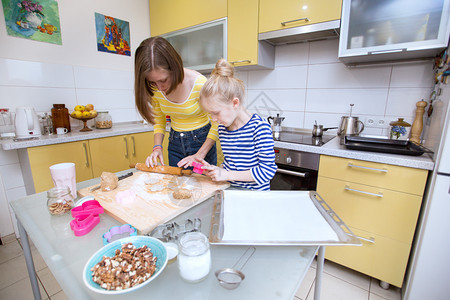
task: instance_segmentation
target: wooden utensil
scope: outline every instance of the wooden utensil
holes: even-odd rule
[[[192,171],[188,169],[184,169],[179,167],[163,166],[147,167],[145,163],[136,163],[135,165],[131,164],[130,165],[131,168],[136,168],[136,169],[141,171],[158,173],[165,174],[176,175],[180,176],[185,175],[191,175]]]

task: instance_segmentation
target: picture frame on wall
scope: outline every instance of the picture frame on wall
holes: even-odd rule
[[[60,45],[62,44],[60,21],[58,5],[57,1],[53,0],[1,0],[4,13],[6,28],[8,35],[16,37],[38,41]]]
[[[131,56],[130,43],[130,37],[129,22],[116,18],[98,13],[95,13],[96,34],[97,40],[97,47],[98,51],[122,55]]]

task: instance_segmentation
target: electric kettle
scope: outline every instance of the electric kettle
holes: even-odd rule
[[[36,137],[41,136],[40,122],[34,108],[30,107],[19,107],[16,109],[15,122],[16,138],[20,139],[32,137]]]

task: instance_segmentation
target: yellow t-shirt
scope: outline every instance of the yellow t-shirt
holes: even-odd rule
[[[165,133],[166,116],[170,116],[171,120],[171,125],[174,130],[180,132],[196,130],[205,126],[210,122],[210,116],[204,111],[203,111],[199,103],[200,91],[207,78],[200,74],[195,81],[192,89],[187,99],[181,103],[175,103],[167,99],[159,90],[154,93],[153,100],[153,108],[155,116],[154,133]],[[211,127],[207,137],[217,141],[218,137],[217,128],[218,124],[214,122],[211,122]]]

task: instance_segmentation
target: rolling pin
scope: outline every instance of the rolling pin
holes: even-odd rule
[[[141,171],[158,173],[165,174],[176,175],[180,176],[185,175],[191,175],[192,171],[189,169],[184,169],[179,167],[163,166],[147,167],[145,163],[137,163],[135,164],[130,164],[130,167]]]

